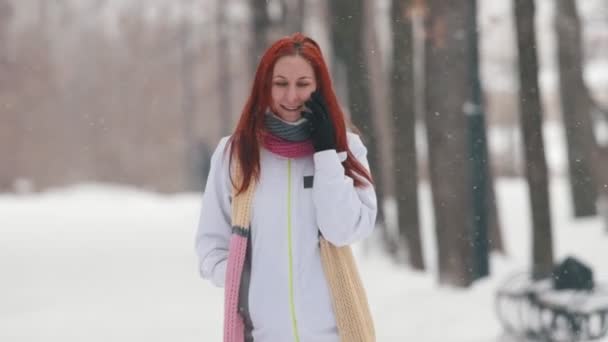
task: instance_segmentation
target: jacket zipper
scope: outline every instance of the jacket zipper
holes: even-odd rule
[[[295,309],[294,291],[293,276],[293,260],[292,237],[292,210],[291,206],[292,188],[291,163],[291,159],[288,159],[288,186],[287,209],[287,213],[288,245],[289,269],[289,284],[290,304],[290,308],[295,341],[300,342]]]

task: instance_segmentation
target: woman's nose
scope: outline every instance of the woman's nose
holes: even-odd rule
[[[294,87],[289,87],[286,94],[287,98],[287,100],[289,103],[293,103],[297,101],[299,97],[298,94],[299,96],[297,89]]]

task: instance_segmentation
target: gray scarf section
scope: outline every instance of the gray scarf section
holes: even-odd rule
[[[297,142],[304,141],[310,138],[310,132],[307,119],[303,118],[293,123],[285,121],[280,118],[272,112],[267,112],[265,116],[265,125],[269,132],[276,136],[288,141]]]

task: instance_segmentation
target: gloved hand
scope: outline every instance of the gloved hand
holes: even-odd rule
[[[310,111],[303,111],[301,115],[308,120],[311,133],[311,137],[314,148],[316,152],[327,150],[336,149],[336,141],[334,125],[330,117],[327,104],[319,92],[315,91],[311,95],[310,99],[304,104]]]

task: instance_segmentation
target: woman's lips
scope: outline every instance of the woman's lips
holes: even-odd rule
[[[302,108],[302,106],[299,106],[295,108],[291,108],[281,105],[281,109],[282,108],[287,111],[295,112],[296,111],[300,111]]]

